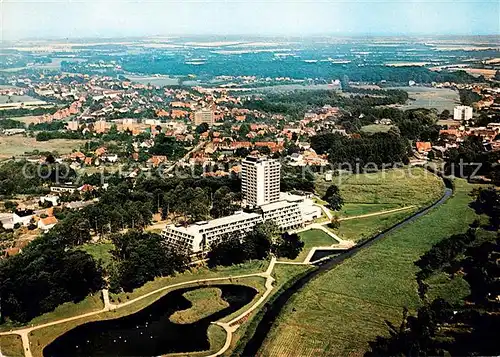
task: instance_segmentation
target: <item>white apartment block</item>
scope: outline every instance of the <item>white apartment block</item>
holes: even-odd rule
[[[262,216],[264,221],[273,221],[279,226],[282,231],[286,231],[294,229],[301,227],[303,223],[302,214],[298,204],[295,202],[290,202],[285,200],[283,201],[279,201],[260,206],[260,208],[262,211]]]
[[[242,162],[242,194],[244,203],[250,207],[257,207],[278,201],[280,198],[280,176],[281,164],[276,160],[249,156],[244,160]]]
[[[194,113],[194,123],[195,125],[199,125],[203,123],[205,123],[211,126],[214,124],[214,112],[210,109],[201,109],[203,110],[199,110]]]
[[[468,121],[472,119],[473,115],[473,108],[469,106],[456,106],[454,109],[454,120],[461,121],[466,120],[464,121]]]
[[[182,226],[169,225],[161,232],[166,244],[180,250],[186,250],[192,253],[199,253],[209,250],[211,244],[220,240],[228,234],[238,232],[244,234],[250,232],[257,224],[262,222],[262,215],[255,213],[248,213],[239,211],[232,215],[208,221],[204,221],[193,224],[186,227]]]

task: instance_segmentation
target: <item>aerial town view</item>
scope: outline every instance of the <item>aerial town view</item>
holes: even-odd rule
[[[7,0],[1,3],[0,78],[0,357],[173,356],[353,356],[500,356],[500,3],[494,0],[460,1],[273,1],[233,0],[167,1],[87,0],[75,2]]]

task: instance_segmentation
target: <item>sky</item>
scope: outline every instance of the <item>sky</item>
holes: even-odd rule
[[[114,0],[1,0],[1,38],[6,41],[27,38],[74,38],[147,36],[156,35],[166,36],[183,35],[275,35],[284,36],[337,35],[449,35],[453,34],[464,35],[500,34],[500,1],[496,0],[383,0],[215,0],[147,0],[143,1]]]

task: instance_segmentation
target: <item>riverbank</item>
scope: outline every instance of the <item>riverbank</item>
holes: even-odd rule
[[[396,323],[401,319],[403,306],[406,306],[413,310],[419,306],[416,281],[414,276],[417,270],[413,263],[435,243],[453,234],[465,231],[477,215],[468,207],[471,185],[462,180],[456,180],[453,196],[444,204],[433,209],[424,216],[385,236],[368,248],[360,251],[355,255],[310,282],[290,299],[273,326],[258,354],[262,356],[285,356],[308,355],[322,356],[363,354],[368,347],[368,343],[378,335],[387,333],[386,320]]]

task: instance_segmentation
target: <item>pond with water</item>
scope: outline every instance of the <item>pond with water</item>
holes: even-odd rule
[[[198,289],[203,289],[203,287],[196,287],[174,290],[147,307],[133,314],[116,319],[92,322],[78,326],[59,337],[42,350],[45,357],[94,356],[157,356],[169,353],[175,353],[205,351],[211,349],[207,334],[210,323],[229,315],[250,303],[257,293],[256,289],[241,285],[210,285],[221,290],[221,298],[227,302],[229,306],[217,312],[190,324],[177,324],[170,321],[170,316],[177,311],[189,309],[193,304],[183,296],[186,292]]]

